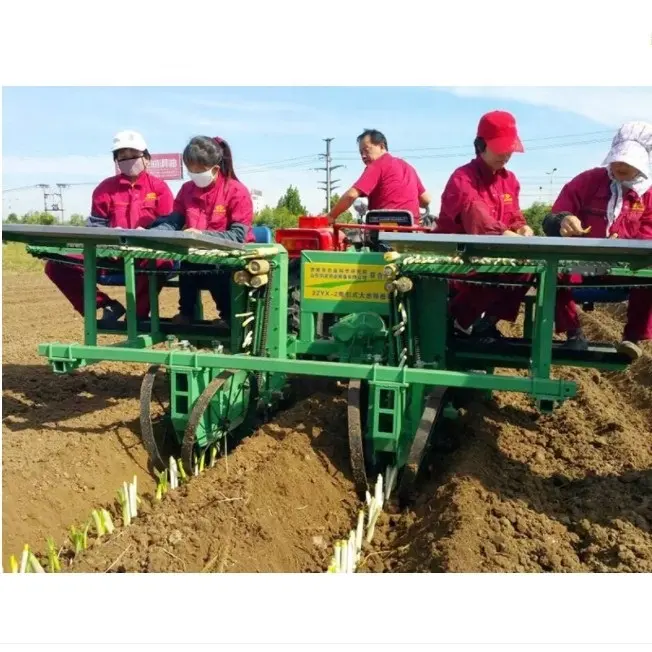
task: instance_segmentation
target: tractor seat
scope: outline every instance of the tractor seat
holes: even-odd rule
[[[367,212],[364,219],[364,223],[370,225],[386,225],[391,228],[391,226],[411,227],[415,226],[414,221],[414,217],[410,211],[394,209],[379,209],[377,210],[371,210]]]

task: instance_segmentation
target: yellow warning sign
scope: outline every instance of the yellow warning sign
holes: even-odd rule
[[[384,265],[360,265],[341,263],[322,263],[310,262],[303,265],[303,298],[336,301],[379,302],[385,302],[389,299],[384,286],[386,281],[383,276]]]

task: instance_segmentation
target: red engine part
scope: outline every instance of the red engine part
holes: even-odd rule
[[[298,228],[277,229],[275,235],[275,241],[286,248],[290,259],[298,258],[303,250],[326,251],[333,251],[341,247],[336,247],[337,237],[340,245],[343,244],[344,234],[340,232],[336,235],[326,216],[300,216]]]

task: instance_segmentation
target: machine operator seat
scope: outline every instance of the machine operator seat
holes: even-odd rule
[[[377,209],[367,211],[363,219],[363,224],[385,227],[388,231],[393,227],[415,227],[415,219],[411,211],[395,209]],[[379,243],[379,231],[363,231],[362,234],[363,243],[375,251],[389,251],[390,247],[383,243]]]

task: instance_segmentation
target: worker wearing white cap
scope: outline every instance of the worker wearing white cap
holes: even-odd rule
[[[650,158],[652,151],[652,124],[640,121],[634,121],[623,124],[614,137],[609,151],[601,166],[583,172],[565,185],[553,206],[552,213],[543,223],[544,232],[550,236],[633,239],[652,240],[652,169]],[[652,339],[652,287],[639,287],[630,289],[627,321],[618,350],[635,360],[643,354],[639,342]],[[568,327],[577,326],[579,322],[576,312],[569,316]],[[614,277],[600,280],[604,284],[619,282]]]
[[[139,132],[127,130],[116,134],[113,139],[111,150],[118,173],[102,181],[93,192],[91,213],[87,221],[87,226],[129,229],[146,228],[158,217],[171,214],[173,206],[173,195],[166,182],[148,173],[147,169],[151,158],[145,139]],[[84,310],[83,289],[83,266],[64,264],[48,261],[44,272],[69,300],[77,312],[83,315]],[[103,321],[116,321],[124,315],[125,309],[120,303],[99,290],[96,293],[98,309],[103,308]],[[137,315],[144,320],[149,314],[149,295],[147,274],[137,274],[136,283]],[[157,267],[171,266],[170,261],[156,261]],[[148,261],[139,261],[138,265],[143,267]]]

